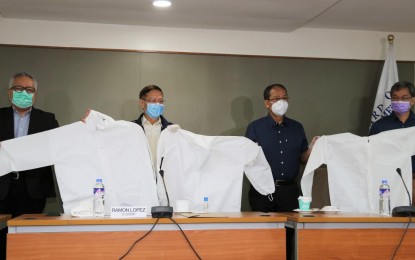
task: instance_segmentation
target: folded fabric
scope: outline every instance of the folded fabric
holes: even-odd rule
[[[80,217],[89,217],[93,216],[93,198],[89,198],[79,202],[78,206],[75,207],[71,209],[71,216]]]

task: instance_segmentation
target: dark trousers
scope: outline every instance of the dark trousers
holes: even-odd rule
[[[272,201],[270,201],[270,196],[265,196],[259,193],[251,186],[249,192],[249,201],[252,211],[267,212],[288,212],[292,211],[298,207],[298,198],[300,194],[300,190],[296,182],[292,184],[276,186],[275,192],[272,195]]]
[[[266,196],[262,195],[255,190],[251,185],[249,192],[249,200],[252,211],[269,212],[290,212],[297,208],[298,208],[298,198],[300,195],[300,190],[296,182],[292,184],[286,185],[276,186],[275,192],[272,195],[272,201],[270,201],[270,196]],[[293,251],[294,249],[294,244],[295,234],[294,230],[290,228],[286,228],[286,255],[287,259],[293,259],[294,255]]]
[[[23,214],[38,213],[42,213],[46,202],[46,198],[42,199],[35,199],[31,198],[27,191],[26,184],[23,176],[21,175],[17,180],[13,179],[11,182],[9,191],[6,197],[2,200],[0,200],[0,214],[11,214],[13,218]],[[6,250],[7,232],[7,228],[0,230],[0,259],[6,259]]]
[[[7,233],[7,228],[3,228],[5,229],[0,230],[0,259],[6,259],[6,249]]]
[[[32,214],[42,213],[46,202],[46,198],[38,199],[34,199],[28,194],[25,180],[24,179],[24,174],[20,174],[19,179],[12,179],[10,185],[9,191],[6,197],[2,200],[0,200],[0,214],[11,214],[13,218],[23,214]]]

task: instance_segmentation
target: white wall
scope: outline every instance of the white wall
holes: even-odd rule
[[[387,43],[386,36],[391,33],[395,35],[395,49],[398,61],[415,61],[415,33],[374,32],[370,31],[313,29],[302,29],[289,33],[256,32],[194,29],[168,28],[115,25],[83,23],[37,21],[12,19],[0,19],[0,44],[8,44],[46,46],[136,50],[145,51],[189,52],[204,53],[255,55],[297,57],[328,58],[370,60],[384,60]]]

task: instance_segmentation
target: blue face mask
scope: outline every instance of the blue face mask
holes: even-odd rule
[[[146,111],[147,115],[154,119],[155,119],[161,116],[164,111],[164,106],[163,104],[155,103],[147,103],[147,107]]]
[[[18,107],[24,109],[32,106],[33,102],[33,95],[35,94],[29,94],[24,90],[21,92],[13,91],[12,103]]]

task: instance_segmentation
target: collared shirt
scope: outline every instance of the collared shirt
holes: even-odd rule
[[[304,129],[301,123],[298,122],[285,116],[283,121],[280,125],[274,121],[272,117],[268,114],[267,116],[256,120],[249,124],[245,136],[255,142],[262,147],[267,160],[271,167],[274,179],[275,180],[294,180],[299,173],[300,160],[302,153],[308,149],[308,144]]]
[[[17,138],[17,137],[26,136],[28,133],[29,124],[30,120],[31,109],[28,111],[22,116],[17,112],[15,108],[13,108],[14,124],[14,137]]]
[[[375,122],[371,127],[368,135],[372,135],[391,130],[404,128],[413,127],[415,126],[415,114],[411,111],[410,110],[410,114],[407,120],[403,123],[401,122],[397,116],[393,112],[390,116],[384,117]],[[412,172],[415,173],[415,156],[412,156]]]
[[[159,118],[157,122],[153,124],[149,121],[143,116],[142,119],[142,123],[146,137],[147,138],[151,153],[153,165],[157,169],[156,165],[157,151],[157,144],[161,133],[162,127],[161,119]]]

